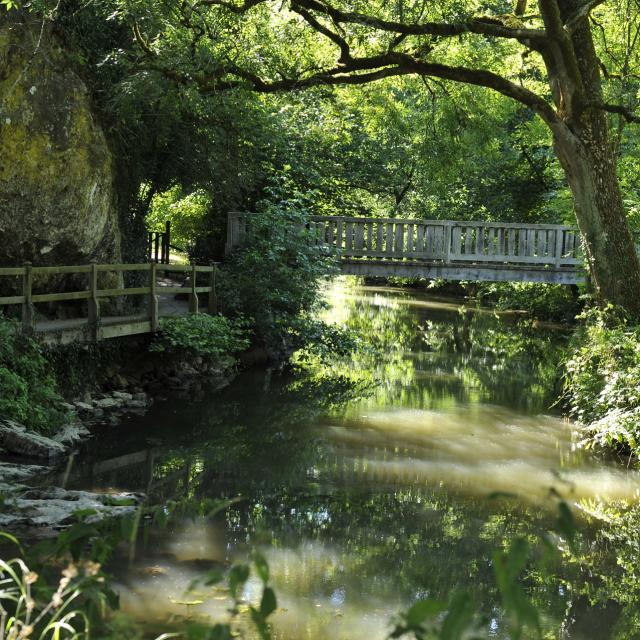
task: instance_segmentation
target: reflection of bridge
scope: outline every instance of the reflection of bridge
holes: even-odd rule
[[[312,243],[336,248],[343,273],[352,275],[438,278],[457,280],[543,282],[563,284],[573,284],[583,281],[585,276],[582,266],[579,233],[576,228],[560,225],[451,221],[411,220],[392,218],[361,218],[338,216],[314,216],[309,218],[308,226]],[[228,221],[227,252],[242,244],[251,226],[251,217],[259,214],[230,213]]]

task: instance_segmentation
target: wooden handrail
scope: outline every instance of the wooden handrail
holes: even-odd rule
[[[58,302],[80,300],[88,300],[88,313],[86,325],[93,340],[97,340],[101,321],[100,304],[104,299],[133,295],[148,295],[148,316],[152,333],[156,331],[158,326],[158,294],[163,293],[184,293],[189,295],[189,309],[193,314],[198,312],[198,294],[208,294],[207,311],[214,314],[216,310],[216,274],[218,263],[207,265],[173,265],[153,263],[72,265],[39,267],[27,263],[21,267],[0,267],[0,277],[22,277],[22,295],[0,296],[0,306],[15,305],[22,305],[22,328],[24,333],[32,333],[36,330],[33,304],[45,302]],[[33,293],[33,285],[34,277],[44,275],[68,275],[70,274],[87,274],[87,288],[83,290],[49,293]],[[113,273],[136,272],[149,272],[149,282],[148,286],[100,288],[98,282],[99,273]],[[191,283],[189,288],[175,287],[157,287],[157,275],[161,272],[191,272]],[[205,286],[198,286],[196,280],[198,273],[209,273],[209,284]]]
[[[580,238],[577,228],[565,225],[446,220],[429,220],[340,216],[309,216],[307,226],[312,236],[312,243],[336,248],[341,258],[442,261],[447,264],[468,263],[482,263],[551,266],[555,268],[582,266]],[[227,253],[244,241],[247,223],[255,214],[232,212],[228,216]]]

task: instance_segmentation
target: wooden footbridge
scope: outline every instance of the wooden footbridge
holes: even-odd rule
[[[309,242],[335,250],[340,262],[342,272],[349,275],[460,280],[536,282],[574,284],[586,280],[580,248],[580,236],[577,228],[561,225],[421,220],[333,216],[312,216],[308,221]],[[233,212],[228,217],[227,253],[242,244],[251,230],[251,220],[256,214]]]
[[[27,264],[20,267],[0,268],[0,283],[15,291],[16,295],[0,297],[0,308],[20,305],[22,332],[28,335],[38,335],[49,344],[93,341],[122,336],[156,332],[161,317],[182,315],[199,312],[199,295],[204,294],[207,302],[206,309],[212,313],[216,311],[216,265],[172,265],[152,263],[138,264],[96,264],[68,266],[34,266]],[[73,302],[86,301],[86,316],[77,318],[46,320],[36,313],[36,304]],[[55,281],[65,278],[65,289],[72,281],[76,291],[55,291]],[[138,284],[129,287],[123,284],[125,273],[137,274]],[[142,304],[132,304],[132,298],[143,298]],[[127,314],[121,310],[132,307],[138,311]],[[183,286],[175,279],[181,275],[186,278]],[[101,310],[108,306],[108,314]],[[176,294],[185,300],[176,300]]]
[[[556,225],[416,220],[335,216],[313,216],[308,219],[306,236],[302,240],[336,253],[343,273],[352,275],[439,278],[450,280],[510,281],[574,284],[585,280],[578,231],[573,227]],[[194,265],[162,264],[169,259],[169,229],[149,239],[151,262],[142,264],[97,264],[66,266],[24,266],[0,268],[0,287],[14,294],[0,297],[0,312],[11,306],[20,306],[22,330],[26,334],[38,334],[48,343],[103,340],[108,338],[156,331],[161,317],[198,312],[200,295],[206,295],[208,312],[215,312],[216,265]],[[255,214],[233,212],[228,217],[227,253],[241,246],[250,234]],[[36,314],[36,305],[84,301],[85,316],[66,319],[47,320]],[[134,273],[135,286],[124,286],[124,275],[128,272]],[[142,297],[143,304],[131,305],[132,297]],[[59,291],[62,280],[66,290],[72,282],[74,290]],[[184,301],[176,301],[176,294],[182,294]],[[138,309],[127,315],[122,309]],[[178,287],[180,273],[185,281]],[[78,304],[72,310],[77,316]]]

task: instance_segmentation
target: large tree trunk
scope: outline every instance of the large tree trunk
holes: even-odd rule
[[[593,125],[604,124],[592,121],[606,118],[597,113],[580,133],[580,137],[563,124],[553,127],[555,149],[566,174],[573,195],[576,219],[583,238],[583,246],[596,294],[599,299],[622,306],[635,316],[640,318],[640,267],[626,217],[616,171],[616,166],[607,135],[593,135]]]
[[[626,217],[616,169],[616,162],[609,130],[607,115],[601,107],[603,101],[599,62],[587,16],[583,15],[567,30],[561,27],[553,30],[554,21],[553,6],[548,2],[540,0],[540,7],[546,10],[546,25],[553,37],[553,47],[549,50],[546,58],[551,86],[558,111],[559,121],[550,125],[553,133],[555,150],[567,177],[573,195],[576,218],[583,238],[583,246],[596,294],[601,301],[614,303],[623,307],[640,319],[640,266]],[[576,11],[576,0],[558,0],[558,7],[564,21]]]

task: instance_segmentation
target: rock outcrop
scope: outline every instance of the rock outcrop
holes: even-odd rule
[[[62,456],[66,450],[63,443],[29,430],[24,426],[10,420],[4,420],[0,419],[0,446],[10,453],[32,458],[45,459],[53,459]]]
[[[0,12],[0,243],[2,247],[0,266],[17,265],[29,260],[38,265],[85,263],[93,259],[103,262],[120,262],[120,234],[114,187],[114,170],[112,157],[102,129],[96,118],[87,89],[60,42],[46,25],[41,34],[41,23],[22,11]]]

